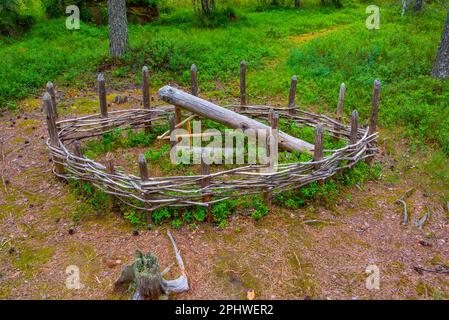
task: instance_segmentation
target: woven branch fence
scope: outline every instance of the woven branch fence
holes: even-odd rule
[[[91,182],[96,187],[133,207],[150,212],[166,206],[178,207],[185,206],[202,206],[208,208],[209,221],[211,204],[231,198],[250,195],[263,194],[267,205],[271,208],[271,199],[275,194],[304,186],[315,181],[322,181],[334,175],[343,169],[350,168],[359,161],[371,162],[377,150],[376,143],[377,137],[376,126],[380,92],[380,83],[377,79],[374,84],[371,116],[369,126],[365,128],[359,127],[357,110],[352,113],[351,125],[346,125],[341,122],[344,99],[345,85],[341,85],[336,115],[336,119],[302,110],[295,106],[296,76],[292,78],[288,104],[286,108],[277,108],[261,105],[246,105],[246,65],[242,62],[240,82],[241,104],[224,106],[244,115],[263,120],[272,119],[274,114],[301,127],[307,126],[315,128],[315,146],[313,160],[306,162],[285,163],[279,164],[273,172],[266,172],[267,165],[259,164],[243,166],[224,171],[209,173],[209,166],[202,161],[200,174],[189,176],[176,176],[154,177],[148,176],[147,164],[143,155],[139,156],[140,176],[129,174],[114,166],[112,158],[103,164],[92,160],[82,155],[79,141],[98,136],[118,128],[127,128],[151,130],[151,126],[160,124],[178,112],[177,107],[171,105],[154,107],[150,107],[148,76],[148,69],[143,67],[143,109],[120,110],[107,112],[106,93],[103,75],[98,76],[98,83],[100,99],[100,113],[66,120],[57,120],[56,101],[52,84],[48,83],[44,101],[47,119],[49,138],[46,143],[54,163],[53,173],[60,178]],[[334,150],[323,150],[323,131],[328,132],[333,137],[347,141],[347,146]],[[196,65],[191,67],[192,83],[192,94],[197,95],[198,91]],[[132,199],[140,201],[141,205],[136,205]],[[278,125],[270,122],[273,128]],[[182,120],[178,116],[177,123]],[[328,155],[323,157],[325,151]]]

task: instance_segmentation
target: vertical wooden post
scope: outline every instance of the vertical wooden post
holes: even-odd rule
[[[269,172],[272,173],[277,162],[277,156],[278,156],[277,152],[279,137],[278,139],[279,113],[270,108],[269,118],[268,116],[271,129],[269,132],[267,139],[267,153],[269,164]],[[272,196],[271,187],[267,187],[263,194],[264,201],[270,212],[272,211]],[[269,182],[271,179],[271,177],[268,177]]]
[[[140,154],[138,158],[139,170],[142,183],[143,182],[147,180],[148,180],[149,176],[148,172],[147,163],[144,154]],[[152,224],[152,215],[150,210],[148,209],[151,209],[151,205],[149,203],[145,202],[145,207],[147,210],[146,219],[147,217],[147,222],[148,224]],[[144,192],[143,197],[146,201],[148,198],[147,196]]]
[[[323,146],[324,132],[323,127],[321,124],[317,124],[315,128],[315,135],[314,152],[313,159],[314,161],[318,161],[322,160],[323,156]],[[318,169],[321,165],[316,163],[315,168]]]
[[[296,114],[295,105],[295,99],[297,83],[297,77],[298,76],[294,75],[291,80],[291,84],[289,94],[288,102],[289,114],[293,115]]]
[[[372,105],[370,120],[368,132],[369,135],[374,134],[377,130],[377,123],[378,113],[380,101],[380,94],[381,84],[380,80],[376,79],[374,82],[373,92]],[[371,165],[374,159],[374,153],[371,157],[367,158],[367,163]]]
[[[109,174],[114,174],[115,172],[113,157],[113,154],[110,152],[109,151],[106,155],[105,160],[106,172]],[[111,213],[114,209],[115,205],[114,196],[110,194],[109,195],[108,194],[109,198],[108,208]]]
[[[108,116],[107,104],[106,95],[105,80],[104,76],[101,72],[97,77],[98,85],[98,89],[100,108],[101,115],[103,118],[107,118]]]
[[[241,61],[240,64],[240,102],[241,106],[245,106],[247,104],[246,93],[246,74],[247,66],[245,61]],[[243,108],[242,108],[243,110],[245,109]]]
[[[74,143],[74,155],[79,158],[83,158],[83,155],[81,150],[81,146],[78,140],[75,140]],[[83,194],[84,194],[83,185],[83,179],[79,179],[79,183],[80,193]],[[75,161],[79,164],[80,164],[83,162],[80,160]],[[85,170],[81,171],[84,172],[84,171]]]
[[[339,95],[338,100],[336,115],[336,119],[338,122],[342,122],[342,118],[344,106],[344,100],[345,96],[346,88],[344,83],[342,83],[340,87]]]
[[[53,83],[49,81],[48,83],[47,81],[46,89],[49,94],[50,94],[51,98],[52,106],[53,110],[53,114],[54,114],[56,120],[58,117],[57,108],[55,92]]]
[[[143,108],[149,110],[151,101],[150,88],[149,81],[148,68],[149,67],[145,66],[142,69],[142,86],[143,104]],[[151,127],[151,122],[149,122],[145,127],[145,132],[146,134],[150,133]]]
[[[380,80],[376,79],[374,82],[373,92],[372,105],[370,121],[369,126],[369,135],[370,135],[376,132],[377,128],[377,124],[378,112],[380,100],[380,94],[381,84]]]
[[[338,100],[337,108],[336,113],[336,121],[340,123],[342,123],[342,119],[344,106],[344,100],[345,96],[346,88],[344,83],[342,83],[340,87],[339,95]],[[338,133],[335,133],[335,138],[337,139],[339,138],[339,134],[338,132],[340,128],[338,125],[335,125],[335,131]]]
[[[210,183],[210,177],[208,177],[209,173],[209,164],[203,159],[207,156],[203,150],[201,153],[201,175],[206,176],[206,177],[201,180],[201,187],[203,188],[207,187]],[[212,222],[211,204],[208,204],[207,209],[207,222],[210,223]],[[202,201],[205,203],[210,201],[211,199],[211,194],[209,194],[205,193],[202,198]]]
[[[274,141],[272,141],[273,145],[271,145],[270,152],[270,165],[273,166],[275,162],[278,162],[272,157],[277,157],[277,151],[279,139],[278,129],[279,125],[279,113],[271,109],[270,112],[270,116],[271,136],[273,137]],[[272,152],[274,148],[274,155]]]
[[[198,81],[197,66],[194,64],[193,63],[190,69],[191,83],[191,91],[192,95],[197,96],[198,96]]]
[[[175,146],[176,142],[177,141],[172,141],[171,137],[172,135],[172,133],[175,129],[175,117],[173,113],[170,113],[168,118],[169,122],[169,128],[170,144],[170,148],[173,148]]]
[[[357,135],[358,129],[358,112],[359,111],[355,110],[352,112],[351,121],[350,142],[351,145],[357,143],[358,139]]]
[[[50,95],[47,91],[43,97],[44,103],[44,107],[46,114],[46,119],[48,132],[50,140],[50,144],[55,147],[59,147],[60,143],[58,135],[55,116],[53,112],[53,108]],[[55,168],[55,172],[58,174],[64,174],[64,167],[62,163],[62,159],[56,157],[52,157]]]

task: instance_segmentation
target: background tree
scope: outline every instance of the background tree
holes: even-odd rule
[[[193,0],[193,4],[195,13],[199,16],[206,16],[210,17],[211,16],[215,13],[216,9],[216,5],[215,0]]]
[[[126,0],[108,0],[108,12],[109,34],[109,53],[111,57],[121,57],[127,51],[128,47],[128,25],[126,9]]]
[[[448,11],[446,20],[443,32],[441,38],[434,66],[432,72],[432,76],[439,78],[444,78],[449,77],[449,11]]]
[[[415,0],[415,3],[413,9],[416,13],[417,12],[422,10],[422,6],[424,1],[422,0]]]

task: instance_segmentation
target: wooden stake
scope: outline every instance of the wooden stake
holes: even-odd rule
[[[279,113],[270,108],[269,118],[270,126],[271,128],[267,138],[267,153],[269,164],[269,172],[273,172],[275,165],[277,162],[277,157],[278,139],[279,141],[278,135],[278,131],[279,117]],[[263,193],[264,201],[270,212],[272,211],[272,193],[269,186]],[[271,180],[270,176],[268,179]]]
[[[170,148],[172,148],[176,145],[176,141],[172,140],[171,138],[172,134],[176,127],[175,121],[175,117],[173,113],[170,113],[169,116],[168,121],[169,119],[169,128],[170,144]]]
[[[346,88],[344,83],[342,83],[340,87],[339,95],[336,113],[336,121],[340,123],[342,123],[342,118],[344,106],[344,100]],[[336,140],[340,139],[339,138],[339,126],[337,125],[335,125],[335,131],[337,132],[335,135]]]
[[[191,94],[195,96],[198,96],[198,81],[197,66],[194,64],[193,63],[190,69],[191,81]]]
[[[376,132],[377,128],[377,124],[378,112],[380,101],[380,94],[381,84],[380,80],[376,79],[374,82],[373,93],[372,105],[370,121],[369,128],[369,135],[370,135]]]
[[[288,105],[289,110],[289,114],[293,115],[296,114],[295,105],[295,99],[297,83],[297,77],[295,74],[292,78],[291,83],[289,94]]]
[[[101,72],[97,77],[98,85],[98,90],[100,107],[100,111],[103,118],[107,118],[108,116],[107,104],[106,95],[105,80],[104,76]]]
[[[372,106],[370,120],[368,132],[369,135],[374,134],[377,130],[377,123],[378,113],[380,101],[380,94],[381,84],[380,80],[376,79],[374,82],[373,93]],[[367,163],[371,165],[373,163],[374,157],[374,153],[371,157],[367,158]],[[374,140],[373,145],[377,144]]]
[[[318,161],[322,160],[323,156],[323,146],[324,132],[323,127],[321,124],[317,124],[315,128],[315,135],[314,152],[313,161]],[[318,169],[321,165],[316,163],[315,168]]]
[[[105,160],[106,172],[109,174],[114,174],[115,172],[113,156],[114,155],[110,152],[109,151],[106,155]],[[109,201],[108,208],[110,212],[113,212],[114,210],[115,205],[114,196],[110,194],[109,195]]]
[[[245,106],[247,104],[246,93],[246,72],[247,66],[245,61],[241,61],[240,64],[240,102],[241,106]],[[243,110],[245,109],[243,108],[242,108]]]
[[[56,100],[54,87],[53,83],[49,81],[48,83],[47,81],[46,89],[49,94],[50,94],[51,98],[52,105],[53,111],[53,113],[56,120],[58,117]]]
[[[148,180],[149,176],[148,172],[147,163],[144,154],[140,154],[138,158],[139,170],[142,183],[143,182],[147,180]],[[146,214],[148,224],[152,224],[152,215],[150,210],[152,205],[146,202],[145,203],[145,207],[147,210],[147,216]],[[145,193],[143,196],[146,201],[148,197]]]
[[[342,118],[344,106],[344,100],[345,96],[346,88],[344,83],[342,83],[340,87],[338,102],[336,114],[336,119],[338,122],[342,122]]]
[[[83,158],[83,155],[81,150],[81,146],[78,140],[75,140],[74,143],[74,155],[78,157],[79,158]],[[81,178],[79,181],[79,186],[81,194],[84,194],[83,185],[83,181]],[[75,161],[80,164],[83,162],[80,160]],[[84,172],[84,171],[85,170],[81,171]]]
[[[204,152],[202,152],[201,157],[201,175],[208,176],[209,174],[209,164],[205,161],[204,157],[205,159],[208,155]],[[213,222],[212,221],[211,205],[209,204],[208,203],[207,209],[207,222],[209,223]],[[206,177],[201,180],[201,187],[203,188],[207,187],[210,183],[210,177]],[[211,194],[205,193],[202,198],[204,203],[210,202],[211,198]]]
[[[358,111],[356,110],[355,109],[352,113],[351,122],[350,141],[350,143],[351,145],[357,143],[358,139],[357,135],[358,129]]]
[[[149,81],[148,68],[149,67],[145,66],[142,69],[142,86],[143,104],[143,108],[149,110],[151,101],[150,88]],[[145,132],[146,134],[150,133],[151,127],[151,122],[149,122],[145,127]]]
[[[46,114],[46,119],[48,132],[50,140],[50,144],[55,147],[59,147],[60,143],[57,131],[56,121],[55,116],[53,112],[53,108],[50,95],[47,91],[43,97],[44,103],[44,107]],[[56,157],[52,157],[55,168],[55,172],[60,175],[64,174],[64,167],[62,163],[62,159]]]

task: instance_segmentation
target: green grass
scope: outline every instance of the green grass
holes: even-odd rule
[[[248,93],[250,102],[286,99],[290,76],[295,73],[299,79],[299,102],[305,106],[312,106],[322,112],[334,112],[339,84],[344,81],[348,87],[344,112],[347,117],[353,109],[357,108],[364,123],[368,116],[373,79],[382,79],[382,101],[379,120],[384,127],[402,126],[418,146],[427,143],[433,143],[449,154],[449,109],[447,103],[449,96],[449,82],[431,79],[429,75],[435,55],[445,15],[443,8],[436,4],[427,4],[422,14],[400,17],[398,5],[385,1],[377,1],[381,9],[381,30],[367,30],[364,25],[366,4],[355,1],[344,1],[344,8],[322,7],[306,0],[301,11],[286,8],[255,12],[256,2],[247,2],[237,10],[239,19],[220,28],[202,28],[197,26],[190,6],[185,5],[162,14],[160,20],[148,25],[130,25],[129,32],[131,50],[120,62],[108,59],[107,28],[82,24],[80,30],[66,30],[64,18],[39,23],[21,39],[1,38],[0,101],[2,108],[16,108],[15,100],[41,92],[47,80],[53,80],[59,85],[69,85],[76,88],[93,86],[98,70],[106,70],[112,86],[119,87],[122,82],[139,82],[140,67],[145,63],[150,67],[153,86],[158,87],[171,80],[188,86],[190,64],[198,64],[200,87],[203,93],[218,98],[238,96],[237,78],[240,59],[248,62]],[[225,92],[215,89],[218,79],[227,85]],[[312,32],[319,32],[315,35],[300,36]]]

